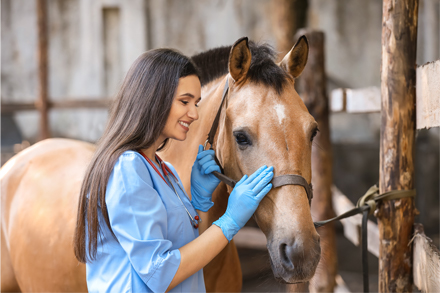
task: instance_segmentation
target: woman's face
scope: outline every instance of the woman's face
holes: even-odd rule
[[[201,84],[199,78],[195,75],[191,75],[179,79],[178,87],[177,87],[172,106],[165,126],[161,135],[163,139],[168,138],[172,138],[181,141],[185,140],[190,126],[192,122],[198,119],[197,105],[201,99]]]

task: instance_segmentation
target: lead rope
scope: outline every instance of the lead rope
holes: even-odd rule
[[[416,193],[415,189],[411,190],[394,190],[379,194],[379,188],[375,184],[358,200],[356,207],[336,217],[322,221],[314,222],[315,227],[318,228],[335,221],[340,220],[362,213],[362,223],[361,230],[362,228],[361,239],[362,259],[363,281],[364,292],[369,292],[368,258],[368,231],[367,227],[369,215],[373,214],[376,209],[377,202],[385,200],[391,200],[414,197]]]

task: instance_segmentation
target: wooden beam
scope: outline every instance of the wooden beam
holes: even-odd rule
[[[346,90],[348,89],[342,88],[339,88],[332,90],[330,94],[330,108],[332,112],[347,112],[346,105],[347,98],[346,97]]]
[[[111,106],[112,100],[104,98],[100,98],[102,99],[88,99],[74,100],[74,99],[55,101],[51,101],[49,104],[50,108],[59,109],[63,109],[84,108],[107,108]]]
[[[417,68],[417,82],[416,90],[417,100],[416,105],[417,129],[436,127],[440,126],[440,59],[435,62],[431,62]]]
[[[415,224],[414,227],[415,232],[412,240],[413,246],[413,275],[414,283],[417,287],[417,288],[423,292],[440,292],[440,251],[433,243],[433,241],[424,234],[424,230],[422,224]]]
[[[48,109],[64,109],[87,108],[108,108],[113,100],[107,98],[95,99],[86,99],[82,98],[80,99],[70,99],[55,101],[48,101]],[[37,110],[38,109],[35,103],[1,103],[1,113],[11,113],[21,111]]]
[[[325,220],[334,216],[334,212],[332,206],[332,152],[330,139],[329,114],[329,100],[327,94],[326,87],[327,83],[325,71],[325,51],[324,47],[325,37],[323,32],[306,29],[302,29],[297,32],[295,40],[304,35],[308,38],[309,52],[308,62],[306,67],[299,78],[295,82],[295,87],[308,109],[310,113],[318,123],[319,127],[319,131],[314,140],[312,150],[312,181],[314,197],[312,201],[311,212],[314,220],[317,221]],[[336,240],[334,224],[331,223],[321,228],[317,229],[321,239],[321,251],[326,251],[326,257],[321,259],[316,271],[320,271],[319,278],[315,278],[310,283],[311,291],[316,292],[332,292],[336,286],[337,264],[337,257]]]
[[[383,0],[382,32],[381,98],[381,118],[380,161],[380,193],[395,190],[410,190],[414,188],[415,115],[416,56],[418,8],[418,0]],[[409,244],[412,235],[414,220],[414,198],[407,198],[399,200],[389,200],[379,203],[376,215],[378,220],[379,236],[379,292],[412,292],[412,250]]]
[[[381,108],[380,100],[381,102],[380,89],[377,87],[366,87],[368,88],[352,89],[342,88],[336,89],[331,92],[331,110],[334,112],[363,113],[379,112]]]
[[[1,103],[1,113],[3,114],[8,113],[12,113],[22,111],[37,110],[35,103]]]
[[[50,137],[48,114],[48,47],[47,24],[47,4],[46,0],[36,0],[37,2],[38,33],[38,49],[37,53],[38,59],[38,69],[39,73],[38,77],[39,81],[39,92],[38,99],[36,103],[36,107],[40,112],[40,140],[45,139]]]
[[[359,247],[361,240],[361,231],[362,217],[360,214],[341,220],[341,224],[343,225],[344,235],[347,239],[355,245]],[[332,187],[333,201],[333,207],[337,215],[342,214],[355,207],[353,203],[335,186]],[[379,256],[379,233],[377,225],[372,221],[368,219],[368,251],[377,257]]]

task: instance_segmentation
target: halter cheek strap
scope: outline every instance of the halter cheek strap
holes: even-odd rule
[[[274,188],[280,187],[286,185],[298,185],[303,186],[306,192],[309,201],[309,205],[311,205],[311,201],[313,197],[313,191],[311,186],[304,177],[294,174],[287,174],[274,177],[271,182]],[[226,82],[223,91],[221,103],[218,110],[207,139],[204,146],[205,150],[208,143],[210,144],[210,149],[213,150],[214,138],[218,128],[221,112],[223,105],[229,90],[229,78],[226,78]],[[224,172],[219,161],[215,155],[215,160],[221,169],[221,173],[214,171],[213,174],[220,180],[226,184],[232,187],[236,186],[236,181],[223,174]]]

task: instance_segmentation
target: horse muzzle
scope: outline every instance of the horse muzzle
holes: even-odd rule
[[[318,234],[314,234],[308,242],[304,242],[299,238],[287,239],[274,241],[268,244],[272,268],[275,278],[279,281],[285,283],[297,283],[309,281],[313,277],[321,256],[320,239]]]

